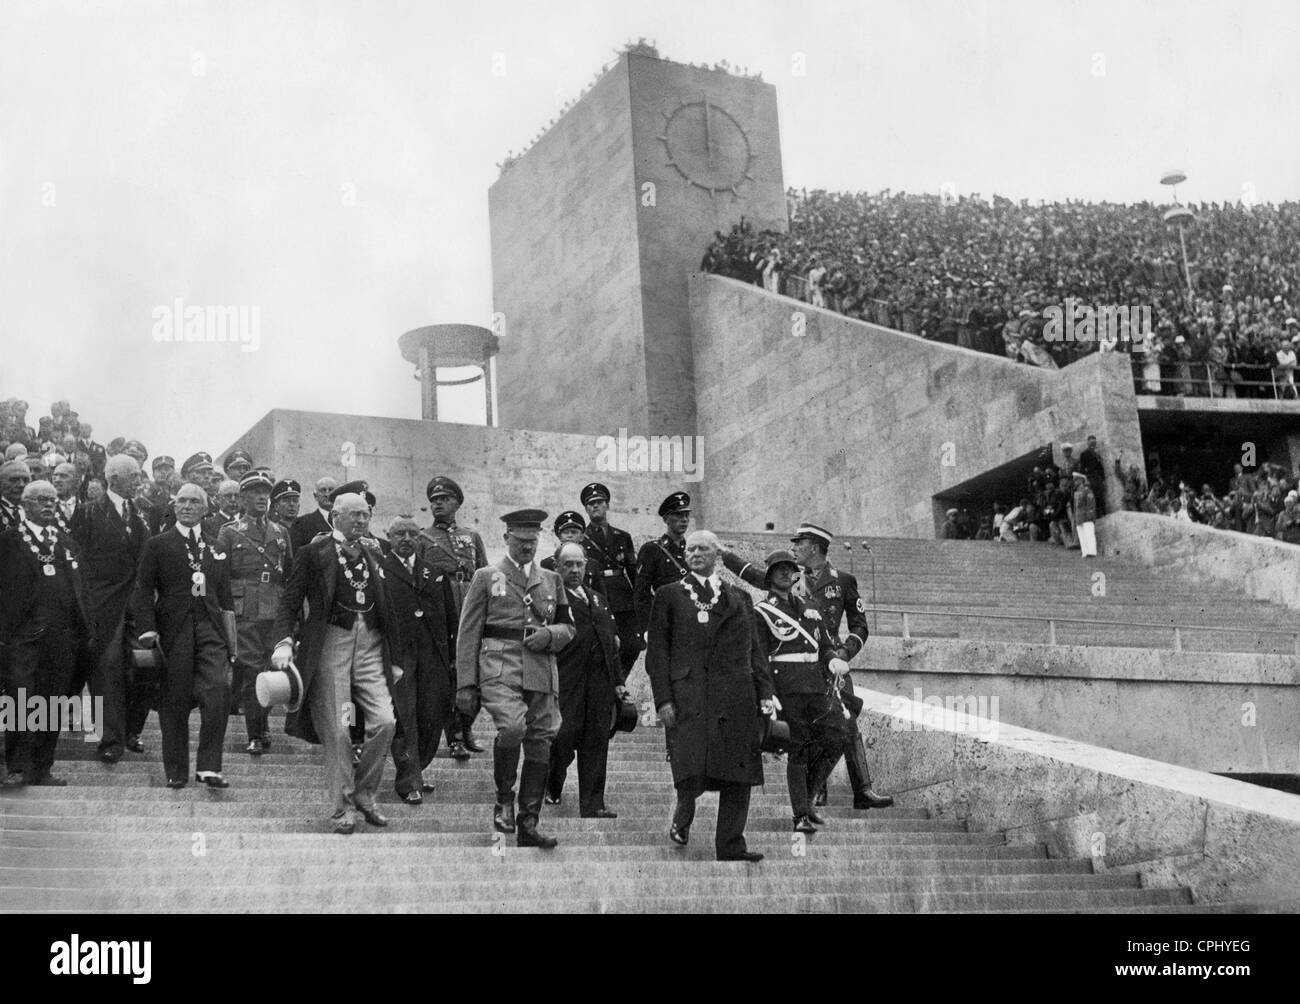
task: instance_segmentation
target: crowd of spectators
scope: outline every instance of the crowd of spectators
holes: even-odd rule
[[[1185,231],[1193,289],[1188,291],[1177,233],[1164,223],[1162,208],[1152,203],[1030,202],[884,192],[876,193],[788,192],[789,233],[755,229],[744,219],[727,234],[717,232],[700,265],[703,270],[740,279],[854,317],[940,341],[1055,369],[1093,350],[1131,352],[1140,393],[1230,396],[1294,396],[1295,353],[1300,337],[1300,204],[1194,204],[1195,222]],[[1044,337],[1046,307],[1064,308],[1068,298],[1085,305],[1150,307],[1150,330],[1134,329],[1126,341],[1048,341]]]
[[[1175,519],[1300,544],[1300,477],[1279,464],[1267,463],[1248,473],[1240,463],[1234,465],[1226,493],[1220,495],[1208,482],[1198,487],[1175,474],[1165,477],[1155,464],[1150,473],[1149,488],[1126,479],[1124,490],[1124,507],[1128,509],[1169,516]]]

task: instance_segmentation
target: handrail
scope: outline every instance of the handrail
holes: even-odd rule
[[[1191,391],[1189,396],[1224,399],[1228,388],[1270,388],[1274,400],[1297,400],[1300,394],[1295,383],[1286,377],[1287,369],[1262,365],[1234,363],[1220,364],[1197,361],[1160,362],[1163,371],[1187,367],[1188,376],[1157,375],[1145,376],[1144,369],[1154,361],[1134,358],[1131,362],[1135,392],[1140,395],[1163,395],[1166,385]],[[1257,373],[1268,370],[1270,380],[1222,379],[1213,374],[1215,368]],[[1160,390],[1154,391],[1145,387],[1149,383],[1159,385]],[[1217,389],[1221,390],[1220,394],[1213,393]]]

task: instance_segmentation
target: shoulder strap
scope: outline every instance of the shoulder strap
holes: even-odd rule
[[[816,639],[806,630],[800,622],[783,611],[763,600],[758,603],[756,607],[772,627],[771,617],[774,616],[799,633],[812,645],[815,651],[820,651],[820,646]]]
[[[683,577],[687,574],[687,570],[669,550],[664,545],[659,539],[654,542],[659,548],[669,559],[678,570]]]

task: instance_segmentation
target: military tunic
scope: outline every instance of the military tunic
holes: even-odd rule
[[[587,527],[581,542],[587,555],[588,576],[594,589],[605,596],[618,629],[620,666],[625,679],[642,649],[636,611],[635,584],[637,576],[637,559],[631,536],[624,530],[605,524],[593,523]]]
[[[267,717],[256,696],[256,676],[270,668],[270,658],[276,643],[275,622],[291,557],[289,537],[283,527],[266,517],[260,522],[245,515],[237,517],[221,527],[217,535],[217,548],[228,555],[233,603],[237,629],[236,655],[232,683],[232,694],[241,696],[248,740],[269,740]]]
[[[649,626],[652,603],[657,590],[670,583],[682,581],[688,574],[685,552],[685,539],[674,540],[667,533],[642,545],[638,555],[634,584],[634,593],[637,634],[643,637]]]

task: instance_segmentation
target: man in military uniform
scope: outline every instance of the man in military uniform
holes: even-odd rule
[[[564,511],[557,516],[553,524],[553,531],[560,543],[576,543],[582,546],[586,523],[582,516],[575,511]],[[563,577],[563,571],[557,564],[558,549],[557,554],[544,557],[540,563],[544,569],[556,572]],[[598,590],[599,586],[595,583],[588,567],[581,584],[588,590]]]
[[[494,777],[497,797],[492,824],[499,833],[517,832],[518,846],[553,848],[558,841],[537,829],[549,771],[550,748],[560,725],[556,655],[575,635],[565,590],[559,575],[539,567],[534,558],[545,511],[526,509],[504,515],[507,555],[495,566],[476,570],[464,597],[457,640],[457,708],[472,721],[480,700],[499,730],[494,745]],[[516,827],[514,795],[521,745],[525,759],[519,779],[519,813]]]
[[[284,479],[274,483],[270,495],[271,519],[285,531],[287,539],[290,539],[292,527],[297,518],[301,492],[301,487],[297,481],[290,479]]]
[[[617,626],[622,676],[626,679],[642,648],[640,635],[638,631],[634,591],[637,565],[636,552],[630,534],[609,524],[607,518],[611,497],[608,487],[599,483],[590,483],[581,490],[580,497],[590,521],[582,541],[587,555],[587,574],[594,589],[604,594]]]
[[[245,451],[236,449],[230,452],[226,457],[223,465],[226,477],[242,484],[243,477],[253,469],[252,457]]]
[[[770,667],[782,720],[789,724],[791,745],[787,761],[787,782],[795,832],[812,833],[825,821],[809,803],[824,778],[813,773],[813,768],[830,771],[844,747],[847,712],[837,694],[835,679],[848,673],[848,663],[835,654],[839,649],[837,640],[829,635],[817,605],[791,593],[799,567],[792,552],[781,548],[766,555],[767,596],[753,607],[756,631]]]
[[[270,748],[271,740],[266,712],[256,697],[256,681],[258,674],[269,669],[271,656],[276,644],[275,624],[284,583],[289,567],[290,547],[287,531],[267,518],[272,485],[263,473],[246,474],[239,486],[243,513],[220,528],[216,548],[227,555],[237,630],[236,649],[232,683],[232,714],[242,704],[248,739],[247,753],[258,757]]]
[[[688,574],[685,546],[685,536],[690,520],[690,496],[685,492],[676,492],[667,497],[661,504],[657,513],[664,519],[666,530],[660,537],[642,545],[638,554],[634,593],[637,636],[644,639],[649,625],[652,602],[656,591],[669,583],[682,581]]]
[[[805,572],[795,590],[800,596],[816,603],[828,632],[838,640],[841,620],[846,620],[848,632],[839,643],[834,656],[848,663],[857,655],[868,636],[868,622],[854,575],[836,569],[826,560],[833,533],[807,521],[801,524],[792,539],[794,555]],[[892,797],[878,795],[872,789],[865,751],[857,724],[863,701],[854,694],[850,675],[845,673],[838,680],[841,699],[853,717],[843,751],[854,796],[854,809],[884,808],[894,803]],[[839,757],[837,753],[829,766],[820,766],[815,770],[819,777],[828,777]],[[826,804],[823,790],[817,797],[817,805]]]
[[[468,584],[476,571],[487,566],[486,546],[478,532],[457,526],[456,515],[464,500],[464,494],[459,485],[450,477],[436,476],[427,484],[426,492],[434,522],[420,534],[418,553],[437,573],[445,575],[452,585],[459,616]],[[458,710],[453,716],[447,730],[450,756],[458,760],[468,759],[471,753],[482,752],[483,748],[474,741],[472,733],[473,716],[467,717]]]

